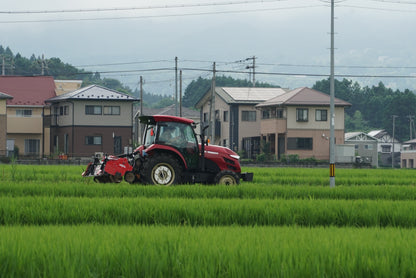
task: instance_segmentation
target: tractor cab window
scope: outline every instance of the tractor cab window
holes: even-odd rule
[[[186,145],[186,139],[183,132],[184,126],[183,124],[174,122],[166,122],[162,123],[159,123],[158,130],[159,135],[158,138],[157,143],[162,144],[171,145],[178,148],[183,146]]]
[[[177,149],[183,156],[189,168],[193,169],[198,167],[198,163],[199,155],[197,138],[191,125],[175,122],[162,122],[158,124],[158,136],[156,140],[157,144],[163,144],[171,146]]]
[[[146,146],[146,147],[151,145],[154,144],[155,138],[155,126],[151,125],[148,125],[146,128],[145,138],[144,142],[144,146]]]

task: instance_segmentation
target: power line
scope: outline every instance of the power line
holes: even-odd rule
[[[73,67],[87,67],[104,66],[110,66],[123,65],[140,64],[152,63],[167,62],[171,62],[168,60],[155,60],[153,61],[146,61],[128,62],[110,63],[105,64],[101,64],[83,65],[77,65]]]
[[[255,9],[245,10],[223,11],[202,12],[194,13],[171,14],[159,15],[133,16],[108,17],[92,18],[63,19],[51,19],[29,20],[18,20],[0,21],[1,24],[6,24],[29,23],[38,23],[61,22],[86,21],[116,20],[144,19],[159,18],[177,17],[188,16],[215,15],[224,14],[252,13],[259,12],[267,12],[279,10],[299,9],[312,8],[322,7],[324,5],[309,5],[305,6],[299,6],[285,7],[273,8]]]
[[[337,65],[337,68],[350,68],[371,69],[416,69],[416,66],[372,66],[352,65]],[[303,64],[283,64],[279,63],[275,64],[271,63],[258,63],[258,65],[274,66],[291,67],[301,67],[322,68],[329,68],[329,66],[327,65],[323,65]]]
[[[377,2],[388,3],[401,4],[412,5],[416,5],[416,2],[408,1],[392,0],[367,0],[370,1]]]
[[[386,8],[378,7],[361,6],[353,5],[343,5],[343,4],[339,6],[342,7],[344,7],[361,9],[374,10],[382,11],[395,12],[412,13],[416,12],[416,10],[406,9],[407,10],[401,9]]]
[[[198,7],[219,6],[226,6],[247,4],[264,3],[281,2],[290,0],[253,0],[249,1],[244,1],[224,2],[204,3],[190,4],[158,5],[143,7],[122,7],[106,8],[84,9],[79,9],[57,10],[43,10],[45,11],[37,10],[15,11],[1,11],[0,9],[0,14],[39,14],[72,13],[78,13],[101,12],[120,11],[143,10],[165,9],[182,8]]]

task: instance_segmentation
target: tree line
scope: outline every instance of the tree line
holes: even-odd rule
[[[381,81],[377,85],[361,87],[358,83],[347,79],[335,80],[335,97],[349,102],[353,105],[345,110],[345,127],[346,131],[360,131],[367,132],[371,130],[384,129],[391,135],[393,134],[393,116],[395,116],[395,124],[394,133],[397,140],[404,141],[410,140],[410,133],[413,128],[412,122],[416,115],[416,95],[411,91],[407,89],[403,91],[387,88]],[[313,85],[313,89],[329,94],[329,79],[318,81]],[[416,137],[413,129],[412,138]]]

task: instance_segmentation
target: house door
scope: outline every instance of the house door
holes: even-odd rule
[[[285,138],[284,134],[279,134],[278,137],[278,159],[282,158],[281,157],[281,155],[285,154]]]
[[[122,152],[122,137],[120,136],[114,136],[114,154],[121,154]]]

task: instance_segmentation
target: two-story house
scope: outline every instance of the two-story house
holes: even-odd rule
[[[367,133],[378,140],[378,145],[377,150],[378,148],[380,166],[392,166],[392,157],[394,157],[394,163],[395,167],[401,164],[400,163],[399,157],[400,159],[401,142],[396,139],[393,140],[392,136],[386,131],[384,129],[380,130],[373,130]]]
[[[346,132],[345,135],[345,144],[349,144],[354,145],[355,153],[356,158],[360,158],[355,162],[363,163],[367,163],[374,167],[378,167],[378,153],[377,149],[378,145],[378,139],[370,135],[363,132]]]
[[[0,156],[7,156],[7,147],[6,143],[7,137],[7,108],[6,101],[13,98],[12,96],[0,92]]]
[[[249,158],[259,153],[260,139],[260,126],[261,112],[255,106],[260,103],[272,98],[286,93],[286,89],[278,88],[237,87],[215,87],[215,93],[213,94],[211,89],[203,95],[196,105],[200,112],[201,122],[211,125],[209,134],[212,143],[225,146],[237,151],[244,150]],[[214,104],[211,109],[211,99]]]
[[[412,140],[405,141],[402,146],[402,149],[400,154],[401,168],[416,168],[416,139],[412,139]]]
[[[277,156],[279,160],[283,154],[288,155],[297,155],[301,158],[306,158],[315,157],[316,159],[329,160],[330,113],[330,96],[321,92],[306,87],[302,87],[284,93],[255,106],[261,111],[260,132],[265,141],[270,143],[270,153]],[[334,111],[335,115],[334,123],[335,131],[335,144],[344,144],[344,109],[352,105],[335,97],[334,103],[335,107]]]
[[[55,96],[55,85],[53,77],[47,76],[28,77],[18,76],[0,76],[0,92],[5,93],[13,97],[12,99],[7,99],[7,145],[12,148],[17,147],[19,151],[19,156],[38,158],[49,155],[50,121],[50,111],[49,107],[45,102],[46,99]]]
[[[70,157],[88,157],[97,152],[112,154],[120,154],[124,152],[124,148],[132,145],[133,141],[133,105],[138,99],[123,93],[96,85],[92,85],[48,99],[46,102],[51,104],[52,117],[51,124],[51,151],[55,153],[62,153]]]

